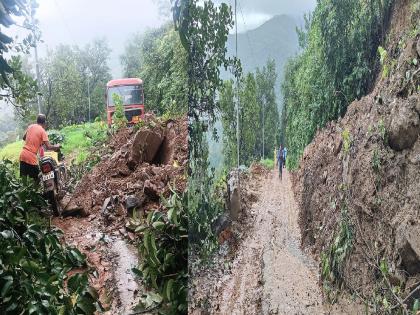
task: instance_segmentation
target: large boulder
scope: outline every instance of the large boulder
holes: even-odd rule
[[[411,104],[403,103],[399,103],[394,106],[391,112],[391,119],[389,127],[389,138],[388,138],[390,147],[397,151],[401,151],[412,147],[416,141],[420,132],[420,119],[415,107]]]
[[[136,134],[132,146],[130,158],[127,164],[130,169],[133,169],[137,165],[144,162],[151,163],[155,158],[163,141],[164,137],[163,130],[160,128],[156,128],[152,130],[144,129],[139,130]]]
[[[211,223],[211,228],[213,233],[217,236],[223,231],[230,227],[232,222],[227,213],[222,213],[216,220]]]
[[[238,220],[241,211],[240,198],[239,186],[238,175],[238,171],[234,170],[229,173],[228,182],[227,181],[228,187],[228,196],[229,200],[228,205],[229,206],[230,218],[233,220]]]
[[[407,272],[411,275],[415,274],[420,273],[420,228],[419,224],[411,223],[406,224],[402,224],[397,231],[396,238],[396,246],[402,262],[402,265]]]
[[[145,197],[144,194],[137,194],[135,195],[129,195],[125,197],[125,207],[127,211],[127,215],[131,216],[135,210],[139,208],[143,205],[145,201]]]

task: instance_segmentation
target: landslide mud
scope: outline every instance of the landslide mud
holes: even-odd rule
[[[332,306],[323,303],[322,293],[319,284],[318,264],[306,253],[300,249],[300,232],[298,224],[298,209],[291,189],[290,176],[287,172],[283,175],[283,181],[279,180],[277,173],[270,172],[257,179],[259,188],[255,192],[258,196],[258,201],[250,208],[244,210],[245,222],[241,222],[248,228],[238,233],[237,248],[231,249],[227,243],[222,246],[218,254],[214,257],[212,265],[203,267],[193,275],[190,314],[316,314],[363,314],[363,308],[348,301],[341,301],[338,305]]]
[[[90,269],[90,283],[99,293],[100,301],[106,310],[104,314],[110,315],[115,314],[129,314],[132,308],[138,303],[140,296],[144,289],[136,280],[131,268],[138,266],[138,259],[134,245],[129,243],[122,238],[125,236],[117,232],[109,234],[103,231],[101,222],[95,218],[88,219],[82,218],[69,218],[62,219],[56,217],[52,223],[64,232],[64,239],[66,243],[76,247],[87,257],[88,268]]]
[[[138,131],[132,128],[122,129],[112,136],[106,145],[100,162],[89,172],[84,175],[69,198],[68,206],[80,210],[86,216],[78,217],[54,218],[52,223],[63,231],[65,242],[76,247],[87,256],[87,260],[90,284],[98,291],[101,304],[106,310],[104,314],[109,315],[129,314],[146,290],[138,281],[130,269],[139,265],[137,246],[142,237],[135,234],[130,219],[134,216],[141,218],[147,216],[148,212],[161,207],[160,196],[168,197],[172,190],[183,192],[186,186],[186,169],[188,153],[187,144],[187,122],[185,118],[163,121],[149,114]],[[146,139],[140,141],[139,136],[147,132],[154,133],[158,130],[161,143],[155,155],[144,160],[144,155],[133,161],[133,150],[137,152],[147,150],[149,144]]]
[[[342,264],[340,274],[344,288],[370,302],[374,301],[378,292],[386,294],[393,305],[406,304],[407,309],[412,309],[415,298],[420,298],[419,290],[415,291],[420,279],[420,135],[420,65],[415,60],[420,60],[420,35],[410,35],[411,28],[419,24],[419,11],[415,17],[411,1],[399,0],[395,3],[385,48],[394,64],[388,76],[378,75],[375,86],[370,94],[352,103],[343,118],[330,123],[317,133],[313,141],[306,148],[294,181],[295,196],[300,208],[300,221],[303,246],[319,260],[323,253],[327,253],[343,222],[352,230],[351,247]],[[380,267],[381,262],[390,267],[384,283]],[[400,288],[401,299],[397,301],[389,286]],[[412,296],[402,303],[405,296]],[[346,140],[343,134],[344,130],[348,136]],[[342,219],[345,211],[346,220]]]

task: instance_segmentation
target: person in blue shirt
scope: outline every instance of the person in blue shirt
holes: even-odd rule
[[[279,150],[278,148],[277,157],[277,164],[279,168],[279,178],[282,179],[282,170],[284,162],[284,154],[283,147],[281,144]]]
[[[283,167],[286,167],[287,150],[286,146],[285,148],[284,146],[283,153]]]

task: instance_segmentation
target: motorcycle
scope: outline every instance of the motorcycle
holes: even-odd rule
[[[66,195],[65,184],[67,175],[66,168],[64,162],[59,162],[59,153],[51,151],[46,151],[40,161],[41,175],[41,180],[43,184],[44,191],[44,195],[50,204],[52,208],[54,215],[59,216],[63,213],[61,208],[60,201]]]

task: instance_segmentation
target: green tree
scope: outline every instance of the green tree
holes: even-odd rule
[[[240,114],[240,164],[250,165],[255,160],[258,158],[258,149],[257,144],[259,143],[256,131],[261,127],[258,118],[258,111],[259,107],[257,103],[256,90],[257,86],[255,78],[252,73],[248,73],[242,81],[241,85],[242,87],[239,94]]]
[[[233,80],[228,80],[223,83],[223,87],[221,88],[219,100],[220,102],[220,119],[222,123],[223,129],[223,158],[225,167],[229,169],[235,166],[237,162],[237,150],[236,119],[235,99],[234,84]]]
[[[187,96],[187,54],[179,39],[179,34],[170,25],[165,25],[160,28],[148,31],[143,34],[135,34],[132,40],[127,45],[124,53],[121,57],[121,61],[124,71],[126,77],[138,77],[144,80],[145,99],[145,103],[147,110],[153,110],[161,115],[165,113],[172,114],[183,114],[187,112],[187,107],[188,103]]]
[[[276,78],[275,65],[273,61],[268,61],[267,66],[256,70],[256,74],[248,73],[245,77],[241,78],[239,86],[239,118],[240,164],[249,165],[254,161],[262,158],[264,146],[264,156],[271,157],[275,146],[278,142],[279,128],[279,116],[277,108],[275,92],[275,86]],[[225,167],[229,169],[235,166],[237,157],[236,120],[235,100],[233,81],[226,81],[223,86],[220,93],[220,116],[223,127],[223,148]]]
[[[42,98],[43,110],[51,126],[57,128],[63,125],[71,123],[77,123],[88,121],[89,117],[88,96],[88,84],[89,84],[91,103],[91,120],[99,116],[103,116],[105,111],[104,98],[106,83],[111,79],[110,70],[107,64],[110,50],[105,40],[96,40],[82,48],[76,46],[60,45],[48,52],[47,57],[40,61],[40,81],[38,84]],[[19,113],[24,125],[33,120],[34,115],[37,111],[36,102],[33,100],[26,103],[27,112]],[[31,70],[28,68],[27,72],[32,75]]]
[[[22,70],[22,61],[20,55],[29,53],[29,50],[33,44],[35,38],[39,38],[39,33],[37,28],[30,18],[30,13],[36,10],[37,5],[35,1],[25,0],[20,1],[14,0],[0,0],[0,24],[3,28],[0,27],[0,100],[5,100],[13,104],[17,108],[21,109],[24,104],[36,91],[36,86],[35,81]],[[23,40],[19,41],[18,37],[13,37],[7,33],[7,29],[11,26],[15,24],[14,18],[20,17],[24,19],[22,27],[25,29]],[[7,52],[9,57],[5,56]]]
[[[369,91],[373,83],[371,78],[378,68],[377,47],[383,42],[384,25],[389,16],[392,0],[346,0],[342,1],[334,0],[319,1],[313,14],[307,19],[305,28],[298,32],[302,50],[301,54],[290,60],[286,67],[283,88],[284,100],[282,136],[286,141],[288,147],[289,167],[296,168],[305,147],[312,139],[317,129],[323,127],[329,121],[344,115],[350,102],[361,97]]]
[[[276,102],[275,85],[277,77],[274,60],[269,60],[266,65],[261,70],[257,69],[256,73],[257,93],[257,99],[259,106],[260,129],[257,129],[259,142],[258,143],[257,152],[260,152],[260,157],[272,157],[275,146],[279,143],[279,137],[280,133],[279,128],[279,118],[278,107]]]
[[[208,250],[213,246],[211,241],[212,235],[210,224],[220,211],[220,206],[215,203],[212,197],[212,180],[208,171],[208,146],[205,134],[215,120],[219,106],[215,96],[224,83],[220,78],[220,69],[223,65],[226,68],[236,65],[235,69],[239,69],[236,61],[227,58],[225,47],[229,30],[233,24],[231,7],[224,3],[216,7],[212,1],[180,0],[174,2],[173,12],[176,25],[180,35],[181,42],[187,51],[188,95],[189,139],[189,164],[188,207],[190,224],[189,229],[189,236],[191,248],[195,249],[200,248],[203,252]]]

